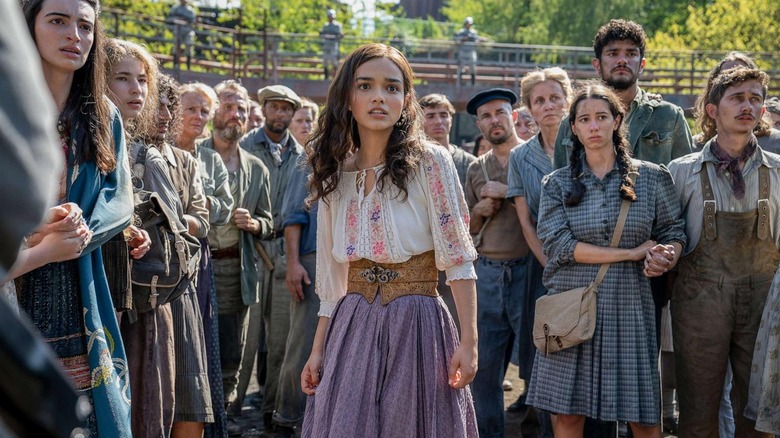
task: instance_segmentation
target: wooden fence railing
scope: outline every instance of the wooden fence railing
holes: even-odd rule
[[[235,77],[261,77],[276,81],[287,78],[319,80],[323,79],[320,37],[315,34],[299,34],[249,31],[201,24],[197,24],[191,69]],[[594,53],[590,47],[579,47],[509,44],[486,42],[478,46],[477,80],[482,84],[516,88],[524,74],[539,67],[559,66],[565,69],[574,80],[596,77],[591,62]],[[647,65],[639,83],[650,91],[666,94],[694,95],[699,93],[709,70],[726,53],[710,51],[655,51],[646,53]],[[367,42],[383,42],[394,46],[406,54],[420,82],[457,84],[457,46],[453,41],[372,39],[347,36],[341,42],[342,55]],[[132,13],[114,9],[103,9],[102,18],[110,36],[145,43],[166,68],[185,68],[184,62],[174,63],[173,25],[165,23],[163,18]],[[780,53],[768,52],[751,54],[760,66],[774,78],[780,76]],[[770,94],[780,94],[780,81],[774,79],[770,84]]]

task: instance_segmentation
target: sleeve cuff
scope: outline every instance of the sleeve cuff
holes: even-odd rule
[[[562,249],[560,258],[563,263],[575,263],[574,251],[578,241],[574,239],[569,240]]]
[[[524,190],[521,188],[517,188],[509,187],[506,194],[506,198],[511,200],[515,197],[521,196],[525,196]]]
[[[450,281],[455,280],[476,280],[477,277],[473,262],[470,261],[459,265],[448,268],[445,270],[447,279],[446,283],[449,285]]]
[[[290,213],[286,215],[282,223],[282,228],[292,225],[304,225],[310,222],[309,218],[309,214],[306,212],[296,212],[294,213]]]
[[[327,301],[321,300],[320,304],[320,308],[318,314],[318,316],[330,318],[338,303],[338,301]]]

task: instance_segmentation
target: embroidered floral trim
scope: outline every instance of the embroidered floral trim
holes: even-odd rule
[[[373,196],[371,204],[369,227],[370,233],[370,240],[372,259],[378,262],[385,262],[390,260],[386,250],[385,241],[386,241],[385,222],[382,209],[381,196]]]
[[[346,222],[346,227],[345,234],[347,243],[346,248],[347,255],[349,260],[353,260],[359,258],[357,254],[357,248],[359,237],[359,221],[358,219],[359,207],[357,199],[351,199],[347,207]]]
[[[426,156],[424,166],[427,176],[426,180],[430,191],[434,209],[438,214],[437,219],[441,236],[442,250],[446,250],[446,254],[438,256],[445,259],[449,264],[460,265],[466,261],[465,255],[470,253],[469,248],[464,246],[461,225],[452,220],[455,209],[451,206],[452,193],[448,191],[444,182],[450,180],[439,162],[433,154],[429,152]],[[467,213],[460,217],[467,228],[469,221]]]
[[[112,356],[115,350],[115,344],[110,332],[101,327],[96,328],[94,331],[89,329],[89,310],[86,308],[82,308],[85,324],[85,333],[88,337],[87,346],[87,354],[90,356],[98,355],[98,365],[91,368],[91,384],[92,388],[97,388],[102,385],[108,386],[115,385],[119,386],[121,397],[126,403],[130,404],[130,392],[127,361],[124,359]]]

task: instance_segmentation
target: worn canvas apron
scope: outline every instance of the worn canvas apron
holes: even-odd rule
[[[759,200],[756,209],[746,212],[718,211],[705,163],[700,173],[704,199],[703,226],[700,240],[693,252],[681,259],[678,265],[679,273],[672,297],[672,316],[676,373],[680,406],[680,436],[718,437],[718,418],[720,401],[728,360],[732,365],[734,376],[731,394],[737,437],[766,436],[753,430],[754,423],[744,417],[743,412],[747,401],[751,362],[757,333],[764,305],[780,256],[770,233],[769,220],[769,170],[764,166],[759,167]]]

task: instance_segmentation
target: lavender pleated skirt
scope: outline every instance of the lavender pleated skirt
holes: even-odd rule
[[[441,299],[417,295],[401,296],[383,307],[378,296],[371,305],[360,294],[348,294],[340,302],[333,314],[326,339],[321,381],[314,396],[308,397],[302,433],[302,437],[419,437],[430,438],[477,437],[476,420],[470,388],[454,390],[448,383],[448,366],[458,343],[455,324]]]

